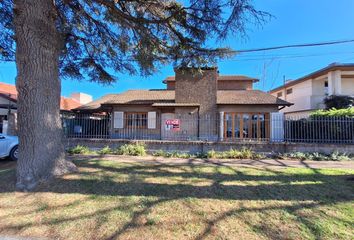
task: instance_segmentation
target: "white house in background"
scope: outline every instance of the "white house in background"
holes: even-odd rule
[[[76,100],[78,102],[82,105],[87,104],[93,101],[93,100],[92,96],[85,93],[80,92],[76,92],[71,94],[70,98]]]
[[[283,85],[269,91],[271,95],[292,103],[295,104],[280,111],[288,115],[298,115],[305,116],[315,110],[322,109],[325,107],[323,101],[326,96],[335,95],[341,95],[354,96],[354,63],[348,63],[344,64],[338,63],[332,63],[326,67],[300,78],[296,80],[288,81]]]

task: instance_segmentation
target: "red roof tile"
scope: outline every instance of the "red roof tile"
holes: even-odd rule
[[[0,94],[3,94],[3,96],[6,96],[10,98],[14,101],[17,101],[17,91],[15,86],[10,84],[0,82]],[[61,97],[60,102],[60,109],[68,111],[79,107],[81,104],[77,101],[73,99],[69,98]]]
[[[76,108],[80,107],[82,105],[79,102],[73,99],[69,98],[61,97],[60,104],[60,108],[61,110],[65,110],[69,111]]]

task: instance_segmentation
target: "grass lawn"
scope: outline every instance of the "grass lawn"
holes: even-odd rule
[[[306,168],[265,169],[250,167],[239,168],[221,165],[205,165],[171,164],[109,161],[90,159],[75,162],[80,168],[80,173],[68,175],[41,186],[33,193],[14,192],[15,171],[12,166],[0,167],[0,235],[7,235],[47,237],[55,239],[273,239],[354,239],[354,170],[317,170]]]

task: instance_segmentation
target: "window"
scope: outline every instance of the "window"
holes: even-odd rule
[[[146,129],[148,120],[147,117],[147,113],[125,113],[125,127],[128,128],[135,128]]]
[[[328,81],[325,81],[324,84],[324,92],[327,96],[329,92],[328,84]]]
[[[286,94],[288,95],[293,93],[293,89],[291,88],[290,88],[286,90]]]
[[[224,118],[224,138],[227,140],[234,139],[232,140],[239,139],[268,139],[270,135],[269,113],[234,113],[226,112]]]
[[[278,92],[277,95],[278,99],[280,97],[282,97],[282,92]]]

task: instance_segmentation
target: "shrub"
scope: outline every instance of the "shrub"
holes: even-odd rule
[[[159,150],[155,152],[154,151],[153,156],[157,156],[169,158],[171,157],[178,158],[183,158],[187,159],[190,158],[194,158],[197,156],[188,153],[178,152],[176,151],[172,152],[168,152],[161,150]]]
[[[105,147],[98,151],[98,154],[103,155],[112,154],[113,153],[112,149],[108,146]]]
[[[333,95],[329,96],[324,99],[324,103],[326,107],[327,110],[332,108],[341,109],[352,107],[354,104],[354,98],[350,96],[342,96],[336,95]]]
[[[206,154],[207,158],[217,158],[218,154],[215,150],[209,150]]]
[[[77,146],[68,150],[68,153],[71,154],[89,154],[94,152],[90,150],[87,146],[77,145]]]
[[[306,153],[298,152],[294,152],[287,155],[289,156],[287,157],[295,159],[305,160],[307,159],[307,155]]]
[[[346,161],[351,160],[351,159],[348,154],[344,153],[341,153],[337,151],[336,151],[332,153],[331,153],[328,158],[333,161]]]
[[[242,148],[241,150],[233,149],[228,150],[230,151],[218,152],[217,152],[213,150],[207,152],[207,158],[213,158],[232,159],[256,159],[264,157],[260,154],[255,153],[255,152],[250,149],[246,148]]]
[[[241,158],[250,159],[254,158],[255,154],[255,152],[250,149],[246,148],[242,148],[240,152],[240,156]]]
[[[354,117],[354,107],[350,107],[348,108],[340,109],[332,108],[328,110],[317,110],[311,113],[311,117],[313,118],[320,117]]]
[[[155,152],[151,155],[158,157],[165,157],[166,152],[162,150],[159,150]]]
[[[116,154],[121,155],[138,156],[142,156],[146,155],[146,149],[144,144],[137,143],[135,144],[126,144],[121,146],[116,150]]]
[[[325,161],[329,161],[327,160],[334,161],[347,161],[353,159],[348,154],[344,153],[339,153],[337,150],[329,155],[322,154],[317,152],[311,153],[294,152],[292,153],[278,153],[273,155],[273,158],[278,159],[293,159],[306,160]]]
[[[313,152],[315,153],[312,153],[312,160],[319,161],[328,160],[328,157],[327,156],[317,152]]]

